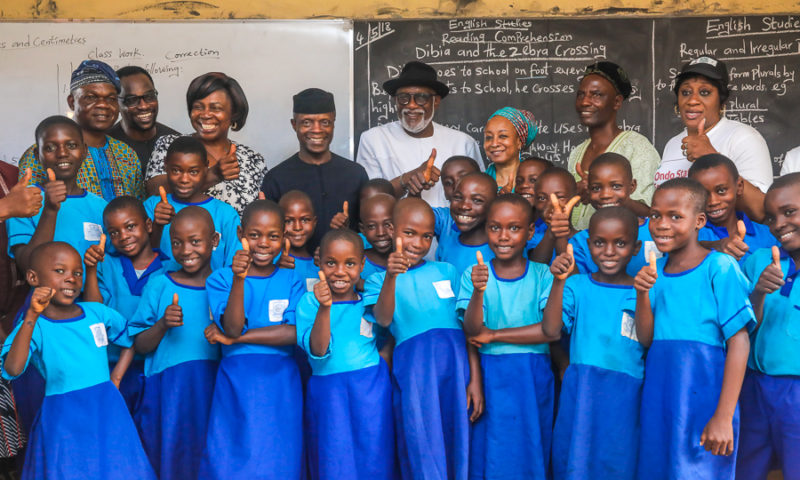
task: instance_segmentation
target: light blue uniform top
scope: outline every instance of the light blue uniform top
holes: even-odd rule
[[[435,219],[435,234],[438,238],[438,246],[435,255],[436,261],[450,263],[456,267],[459,277],[468,267],[477,263],[476,256],[476,251],[481,251],[486,262],[495,257],[494,254],[487,243],[475,246],[463,244],[459,238],[461,233],[456,226],[454,221],[451,216],[449,208],[443,207],[438,207],[434,209]]]
[[[184,203],[174,198],[172,194],[167,194],[167,200],[173,206],[175,213],[188,206],[198,206],[207,210],[212,217],[216,231],[219,235],[219,243],[212,254],[210,267],[214,270],[231,265],[234,254],[242,247],[237,235],[237,229],[240,224],[240,217],[236,210],[227,203],[212,197],[197,203]],[[160,249],[172,259],[172,251],[170,235],[171,223],[163,227],[160,243]],[[150,197],[144,201],[144,207],[150,219],[154,219],[154,212],[156,205],[162,200],[158,195]]]
[[[138,276],[130,258],[118,253],[107,253],[103,261],[98,263],[97,272],[99,288],[103,298],[103,303],[121,313],[126,320],[131,319],[136,311],[144,289],[150,279],[162,274],[169,270],[176,270],[181,267],[169,259],[167,255],[156,248],[156,256],[149,266]]]
[[[64,202],[62,202],[58,211],[54,233],[53,241],[63,241],[74,247],[78,252],[82,259],[85,252],[91,245],[98,243],[103,232],[103,212],[107,202],[97,195],[84,191],[83,195],[67,196]],[[5,221],[8,237],[9,254],[13,259],[12,246],[29,243],[40,220],[44,206],[45,198],[44,190],[42,188],[42,208],[35,216],[28,218],[12,217]]]
[[[358,370],[376,365],[381,361],[376,346],[376,335],[373,329],[375,320],[371,314],[367,313],[363,300],[333,303],[330,312],[330,340],[326,353],[322,356],[317,356],[312,353],[310,343],[310,336],[320,304],[311,291],[302,297],[297,308],[297,341],[308,356],[313,375],[327,375]]]
[[[173,280],[169,272],[150,279],[143,292],[139,307],[128,325],[128,333],[132,338],[151,327],[164,316],[167,307],[172,304],[174,292],[179,294],[178,305],[182,308],[183,326],[169,328],[154,351],[146,355],[144,372],[147,377],[160,373],[168,368],[187,362],[198,360],[218,360],[220,356],[219,346],[209,344],[204,335],[204,330],[213,320],[209,306],[206,288],[180,284]]]
[[[315,266],[313,257],[302,257],[289,254],[291,257],[295,259],[295,266],[294,271],[296,276],[303,284],[304,291],[309,292],[313,292],[313,287],[319,280],[319,268],[316,264]]]
[[[529,261],[526,265],[526,271],[522,276],[512,279],[499,278],[490,262],[488,263],[490,273],[483,299],[483,322],[487,328],[494,330],[532,325],[542,322],[542,313],[548,299],[553,280],[553,276],[546,265]],[[501,343],[484,344],[479,350],[482,354],[497,355],[515,353],[535,353],[546,354],[550,352],[548,343],[524,345]],[[473,267],[469,267],[462,275],[457,303],[458,314],[462,320],[473,292],[471,276]]]
[[[122,347],[130,347],[132,343],[125,330],[125,319],[116,311],[102,304],[93,302],[79,302],[75,304],[82,309],[82,314],[76,317],[57,321],[40,314],[33,331],[26,368],[31,361],[45,379],[45,395],[61,394],[90,387],[110,380],[110,375],[106,348],[109,343],[114,343]],[[4,362],[15,337],[24,323],[20,322],[7,339],[0,354]],[[3,378],[10,380],[14,378],[3,369],[2,374]]]
[[[646,219],[644,223],[638,227],[638,239],[641,243],[641,247],[636,255],[632,257],[626,268],[626,273],[634,278],[648,262],[649,255],[651,251],[655,253],[657,258],[661,258],[663,255],[656,247],[649,230],[649,219]],[[599,269],[592,259],[588,245],[589,235],[588,229],[577,232],[568,242],[573,245],[573,252],[575,263],[579,273],[595,273]]]
[[[365,280],[375,273],[380,272],[385,272],[386,268],[379,265],[373,262],[367,257],[365,255],[365,260],[364,267],[361,273],[361,278]]]
[[[398,345],[411,338],[433,329],[447,328],[462,330],[456,312],[456,299],[455,290],[458,286],[458,275],[453,265],[447,263],[423,261],[406,272],[397,276],[395,294],[395,309],[392,323],[389,328]],[[374,274],[367,279],[363,299],[365,305],[372,307],[377,301],[386,275],[385,271]]]
[[[644,348],[639,342],[636,333],[634,317],[636,300],[636,293],[633,286],[617,285],[598,282],[586,273],[568,277],[564,286],[562,318],[564,325],[563,330],[570,335],[570,363],[588,365],[623,373],[641,379],[644,375]]]
[[[742,220],[745,226],[746,233],[743,241],[748,245],[749,249],[739,262],[741,267],[753,252],[759,249],[779,245],[767,226],[754,222],[743,212],[736,211],[736,216],[738,220]],[[715,241],[730,237],[726,227],[718,227],[708,222],[698,233],[698,238],[702,241]]]
[[[297,277],[295,272],[290,269],[276,268],[270,276],[248,276],[245,281],[243,304],[245,313],[245,321],[242,335],[250,329],[281,325],[294,325],[297,302],[305,291],[305,282]],[[211,273],[206,282],[206,288],[213,319],[223,331],[224,314],[227,307],[234,276],[230,266]],[[229,356],[243,354],[269,354],[292,355],[293,346],[274,346],[243,343],[231,345],[222,345],[222,356]]]
[[[748,367],[769,375],[787,375],[800,376],[800,313],[800,288],[793,288],[794,279],[798,273],[797,267],[785,251],[781,250],[781,267],[786,283],[784,287],[766,296],[761,324],[751,338],[751,347]],[[772,262],[771,247],[754,251],[744,263],[743,270],[752,283],[753,289],[764,269]]]
[[[665,273],[663,269],[667,259],[663,258],[657,261],[658,278],[650,293],[650,300],[654,315],[654,340],[677,340],[701,342],[708,345],[725,348],[725,342],[740,330],[746,327],[750,332],[755,326],[755,317],[749,298],[750,284],[733,257],[716,251],[711,251],[698,266],[680,273]]]

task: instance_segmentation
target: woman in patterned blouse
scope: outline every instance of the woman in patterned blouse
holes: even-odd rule
[[[195,131],[194,136],[201,140],[207,152],[209,161],[208,194],[231,205],[241,214],[246,205],[257,198],[260,185],[267,169],[263,156],[248,147],[228,138],[229,130],[238,131],[244,126],[249,110],[248,103],[244,93],[236,80],[222,73],[212,72],[194,78],[187,91],[187,105],[191,123]],[[168,148],[178,135],[165,135],[157,141],[146,171],[147,189],[150,194],[157,194],[159,185],[167,187],[164,160]]]

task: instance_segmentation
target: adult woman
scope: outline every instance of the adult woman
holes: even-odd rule
[[[511,192],[514,188],[514,183],[521,158],[521,151],[528,148],[536,136],[538,129],[534,122],[534,118],[531,112],[510,107],[504,107],[492,114],[487,122],[484,131],[484,149],[487,157],[491,162],[485,172],[495,178],[500,190]]]
[[[568,160],[568,168],[578,182],[582,202],[573,209],[572,222],[576,229],[581,230],[588,228],[589,220],[595,209],[588,204],[589,188],[587,175],[591,164],[595,158],[606,152],[618,153],[628,159],[630,163],[636,188],[624,205],[640,216],[647,216],[649,212],[649,205],[654,191],[653,177],[660,161],[659,155],[647,138],[634,131],[624,131],[617,125],[617,113],[632,91],[632,86],[625,71],[615,63],[602,61],[587,66],[578,88],[575,103],[575,107],[580,123],[588,128],[589,138],[573,149]],[[577,164],[582,167],[578,175]]]
[[[743,196],[737,207],[757,222],[763,218],[763,194],[772,182],[772,170],[771,159],[767,145],[762,136],[752,127],[724,117],[724,106],[729,94],[727,69],[724,63],[712,57],[703,56],[686,63],[675,80],[674,92],[677,98],[676,112],[686,128],[667,142],[659,169],[656,173],[655,182],[659,184],[671,178],[687,176],[688,170],[694,160],[709,153],[719,153],[728,157],[735,163],[741,177],[745,180]]]
[[[193,135],[201,140],[208,155],[209,164],[208,193],[214,197],[231,204],[240,214],[246,205],[257,198],[260,185],[266,171],[265,161],[261,155],[250,148],[228,138],[229,130],[237,131],[244,127],[249,107],[244,93],[236,80],[222,73],[212,72],[196,77],[189,85],[186,96],[190,120],[195,131]],[[164,161],[167,149],[178,135],[166,135],[157,140],[146,174],[148,192],[155,195],[160,185],[166,186],[166,175],[164,169]]]

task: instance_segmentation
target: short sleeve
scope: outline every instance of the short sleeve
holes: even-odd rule
[[[131,347],[133,344],[132,337],[129,336],[127,330],[127,321],[120,313],[113,309],[104,305],[97,304],[92,307],[100,310],[107,331],[107,335],[109,342],[124,348]]]
[[[0,359],[2,359],[2,378],[8,380],[12,380],[20,376],[11,376],[5,369],[5,361],[15,338],[24,323],[21,320],[6,339],[0,352]],[[31,339],[28,357],[27,357],[25,366],[20,375],[27,369],[31,360],[38,352],[42,343],[42,339],[41,330],[37,321],[37,323],[34,328]]]
[[[471,279],[472,270],[474,266],[469,266],[464,272],[461,277],[459,287],[456,308],[459,314],[459,319],[463,320],[464,313],[468,307],[472,295],[474,290],[474,286]]]
[[[579,285],[578,284],[579,277],[573,275],[566,280],[563,291],[562,312],[563,330],[568,334],[572,334],[577,314],[577,298],[579,298],[578,290]]]
[[[554,278],[547,267],[541,269],[541,272],[539,280],[539,297],[538,301],[539,305],[539,312],[543,311],[545,307],[551,291]],[[532,264],[538,266],[543,264],[534,263]]]
[[[450,209],[447,207],[434,207],[433,210],[435,218],[435,226],[434,233],[438,238],[442,233],[450,224],[451,215],[450,214]]]
[[[220,213],[224,216],[221,227],[223,231],[219,232],[224,240],[224,265],[228,266],[232,265],[232,261],[235,254],[241,247],[241,242],[238,237],[238,228],[240,224],[240,217],[234,208],[225,203]]]
[[[366,279],[362,296],[365,306],[371,306],[376,304],[385,278],[386,272],[375,272]]]
[[[160,312],[158,312],[160,294],[163,287],[163,282],[150,280],[145,287],[136,311],[130,320],[127,327],[127,334],[132,338],[151,327],[157,322],[160,317]]]
[[[741,177],[745,179],[764,193],[771,184],[773,179],[773,170],[768,145],[762,136],[753,128],[743,124],[744,128],[740,129],[732,138],[730,148],[730,159],[734,162]]]
[[[300,300],[307,293],[311,293],[312,297],[314,292],[306,292],[306,288],[304,279],[300,279],[293,273],[291,277],[292,278],[292,282],[290,294],[289,305],[284,312],[283,317],[283,324],[292,325],[296,325],[296,318],[298,305]]]
[[[643,202],[650,206],[655,189],[654,180],[656,172],[661,162],[661,158],[657,151],[647,138],[637,134],[635,140],[631,142],[632,149],[628,158],[632,169],[632,174],[637,183],[635,191],[630,195],[631,199]]]
[[[28,244],[36,229],[36,220],[32,218],[13,217],[6,220],[5,223],[8,239],[8,253],[9,257],[14,258],[13,247],[20,245]]]
[[[711,274],[711,288],[715,298],[718,315],[717,319],[725,340],[729,339],[741,329],[746,327],[749,332],[753,331],[756,325],[754,312],[748,296],[750,290],[748,281],[733,258],[725,254],[716,254],[714,270]]]
[[[297,305],[297,338],[298,344],[306,353],[310,358],[319,360],[330,356],[332,348],[333,337],[331,335],[331,342],[325,355],[321,357],[315,355],[311,352],[310,341],[310,337],[315,321],[317,313],[319,309],[319,305],[314,296],[313,292],[306,292],[300,299]],[[331,309],[331,315],[333,315],[333,309]]]
[[[154,219],[154,210],[157,204],[160,200],[160,197],[156,196],[151,196],[144,201],[143,204],[145,211],[149,218],[152,220]]]
[[[585,230],[579,232],[568,240],[568,243],[573,245],[573,257],[579,273],[584,274],[592,273],[593,269],[591,267],[593,263],[588,247],[588,232]]]
[[[157,140],[147,166],[147,170],[144,176],[145,180],[148,180],[159,175],[165,174],[164,160],[165,160],[167,150],[171,144],[179,135],[164,135]]]
[[[206,290],[209,301],[209,307],[214,321],[218,327],[224,330],[222,323],[222,317],[227,307],[227,303],[230,295],[231,283],[229,278],[224,274],[231,269],[223,268],[212,273],[206,280]]]

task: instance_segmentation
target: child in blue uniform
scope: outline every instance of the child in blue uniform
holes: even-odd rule
[[[236,234],[240,223],[239,215],[232,205],[205,194],[205,186],[208,173],[208,162],[206,150],[200,141],[190,135],[176,138],[170,145],[165,157],[165,170],[170,193],[148,198],[144,203],[148,215],[153,222],[151,241],[154,246],[160,245],[160,249],[172,259],[170,241],[170,225],[175,214],[185,207],[195,205],[210,212],[219,241],[212,254],[211,265],[212,271],[230,265],[233,255],[241,246]]]
[[[308,243],[315,231],[317,220],[310,197],[304,192],[297,190],[287,192],[280,198],[279,205],[284,212],[285,236],[283,252],[279,260],[279,266],[288,269],[294,269],[296,277],[303,281],[307,292],[312,292],[314,284],[318,281],[318,275],[319,267],[314,263],[314,259],[308,248]],[[288,246],[288,256],[286,252],[286,246]]]
[[[495,255],[489,247],[485,229],[486,215],[489,203],[497,196],[497,184],[492,177],[484,173],[470,173],[460,179],[452,196],[449,212],[445,209],[436,209],[435,233],[438,237],[438,246],[436,252],[436,260],[440,262],[446,262],[455,266],[459,276],[470,266],[474,264],[477,251],[481,251],[487,261]],[[449,213],[450,218],[443,218],[445,213]]]
[[[744,185],[736,166],[731,160],[720,154],[708,154],[695,160],[689,170],[688,175],[702,184],[708,193],[709,199],[706,211],[708,221],[698,236],[704,246],[733,256],[742,266],[751,253],[760,248],[769,248],[777,243],[767,226],[752,221],[744,212],[736,210],[736,204],[742,197]],[[740,220],[746,229],[742,237],[738,224]]]
[[[428,251],[434,236],[434,217],[431,207],[420,198],[407,198],[397,202],[393,215],[394,235],[397,248],[388,258],[387,271],[374,274],[367,280],[363,298],[366,305],[372,305],[376,321],[389,328],[396,341],[392,367],[397,386],[394,392],[394,411],[400,465],[403,479],[433,478],[466,480],[468,473],[469,433],[469,408],[474,405],[472,417],[476,420],[484,408],[479,365],[468,360],[464,335],[456,315],[454,286],[459,282],[454,265],[438,262],[427,262],[423,258]],[[470,372],[470,365],[477,367]]]
[[[365,264],[360,276],[364,281],[375,272],[385,272],[388,258],[393,248],[392,235],[393,231],[392,220],[392,212],[396,202],[395,197],[380,193],[361,202],[360,209],[360,215],[359,230],[370,246],[364,250]],[[363,288],[363,280],[361,283]]]
[[[108,203],[103,214],[104,226],[114,251],[106,253],[104,243],[89,246],[84,256],[85,271],[84,300],[103,303],[122,314],[126,321],[132,318],[138,306],[143,290],[149,279],[164,273],[169,263],[168,257],[159,250],[150,248],[150,234],[152,225],[140,200],[130,196],[120,196]],[[144,357],[134,355],[133,348],[121,350],[113,346],[108,346],[109,360],[111,368],[118,362],[130,363],[123,378],[111,378],[122,394],[130,411],[134,411],[143,387]]]
[[[303,296],[297,309],[297,340],[308,356],[314,373],[308,383],[305,413],[307,442],[312,480],[364,479],[392,479],[395,471],[394,434],[392,411],[392,389],[387,365],[378,354],[372,316],[366,313],[364,302],[355,290],[364,263],[363,246],[358,236],[350,230],[343,229],[326,232],[320,244],[321,280],[314,287],[314,291]]]
[[[749,366],[740,397],[741,419],[741,434],[735,477],[742,479],[765,479],[771,467],[777,464],[786,479],[800,478],[800,357],[797,353],[800,348],[800,288],[794,287],[800,259],[800,173],[793,173],[775,180],[765,196],[765,221],[776,239],[780,239],[781,247],[755,250],[744,263],[744,272],[755,286],[750,296],[759,326],[751,340],[752,344]]]
[[[231,266],[215,271],[205,283],[215,324],[206,328],[206,336],[211,343],[222,343],[222,354],[212,404],[206,445],[200,470],[200,479],[299,478],[302,468],[302,390],[298,369],[292,356],[296,339],[295,326],[295,308],[305,289],[305,279],[297,277],[295,271],[278,267],[273,262],[276,255],[280,252],[284,237],[284,214],[275,202],[258,200],[245,207],[239,236],[246,248],[237,252]]]
[[[635,479],[639,434],[639,416],[644,370],[644,349],[637,339],[634,322],[635,296],[632,277],[626,273],[626,266],[641,247],[637,237],[639,220],[633,212],[625,207],[613,206],[597,210],[590,220],[588,242],[591,263],[600,267],[594,273],[566,276],[574,267],[576,260],[567,253],[559,255],[550,267],[555,277],[544,315],[542,327],[546,335],[555,336],[563,330],[570,335],[570,362],[563,380],[557,417],[553,434],[553,477],[558,480],[611,479],[618,480]],[[589,168],[594,168],[602,160],[599,156]],[[590,172],[590,189],[593,178]]]
[[[635,317],[637,338],[648,351],[642,397],[640,446],[637,472],[639,478],[658,479],[689,478],[704,480],[733,478],[739,423],[737,402],[745,371],[749,349],[748,331],[755,326],[753,309],[748,299],[749,283],[731,256],[704,248],[698,241],[698,231],[705,223],[706,190],[696,180],[680,178],[667,181],[656,190],[651,208],[650,231],[658,249],[669,255],[657,261],[657,268],[645,267],[635,277],[634,284],[637,294]]]
[[[551,161],[537,157],[531,157],[520,162],[515,180],[515,185],[514,192],[519,194],[526,199],[533,209],[535,230],[532,238],[528,242],[526,248],[526,252],[530,252],[541,240],[546,229],[546,225],[535,208],[535,185],[542,172],[554,165]]]
[[[210,261],[217,238],[212,220],[207,210],[197,206],[186,206],[173,217],[170,232],[173,256],[182,269],[150,279],[143,292],[139,306],[128,326],[128,334],[135,338],[136,351],[145,355],[145,383],[141,402],[134,416],[147,454],[160,480],[197,479],[198,468],[206,441],[206,431],[219,356],[219,347],[208,343],[204,337],[204,330],[212,320],[206,289],[206,280],[211,272]]]
[[[570,221],[572,207],[576,201],[577,185],[572,175],[566,170],[560,167],[551,167],[542,172],[538,177],[535,188],[535,200],[534,204],[538,217],[544,223],[543,227],[535,224],[536,229],[542,232],[540,241],[529,253],[529,258],[536,262],[550,264],[557,254],[565,252],[568,240],[576,233]],[[555,197],[557,204],[552,203]]]
[[[470,477],[484,479],[550,479],[549,466],[553,417],[554,380],[550,363],[548,342],[559,338],[548,338],[541,331],[541,314],[550,291],[552,277],[546,265],[529,261],[526,257],[526,245],[533,234],[533,216],[531,206],[519,194],[502,194],[489,205],[486,226],[489,244],[496,256],[485,264],[482,259],[463,273],[456,307],[463,318],[464,331],[472,343],[479,346],[486,404],[484,415],[474,424],[470,456]],[[521,329],[536,324],[536,332],[519,335]]]
[[[467,156],[457,155],[449,157],[442,165],[440,180],[441,181],[445,197],[448,202],[451,201],[456,186],[461,178],[467,174],[480,172],[481,170],[478,164],[473,158]]]
[[[73,246],[82,256],[89,246],[99,241],[102,233],[102,214],[107,202],[100,197],[80,188],[77,183],[77,175],[86,155],[86,150],[81,129],[73,120],[63,116],[53,116],[45,119],[37,126],[35,135],[38,147],[38,155],[48,174],[48,182],[40,187],[43,191],[43,206],[37,215],[29,218],[10,217],[6,222],[8,237],[9,255],[14,258],[22,271],[26,270],[31,262],[31,253],[37,246],[50,241],[63,241]]]
[[[396,193],[394,187],[390,181],[382,178],[375,178],[368,180],[361,189],[359,195],[359,209],[365,201],[373,196],[380,194],[386,194],[396,199]],[[363,233],[359,232],[358,234],[362,241],[365,249],[371,248],[370,244]]]
[[[125,331],[125,319],[117,312],[99,303],[75,303],[81,291],[83,270],[80,256],[73,247],[63,242],[51,242],[40,245],[32,253],[32,264],[26,275],[28,282],[34,289],[29,305],[21,321],[6,341],[2,351],[3,377],[9,379],[20,376],[31,360],[45,378],[46,395],[30,435],[22,477],[25,480],[77,478],[128,479],[132,478],[155,479],[123,399],[110,380],[106,349],[110,341],[125,347],[132,345]]]
[[[608,152],[600,155],[592,162],[589,168],[587,182],[590,205],[596,210],[616,206],[622,206],[630,209],[631,205],[643,205],[629,197],[636,189],[636,181],[633,177],[629,161],[621,155],[614,153]],[[655,252],[657,259],[662,256],[652,240],[649,230],[649,219],[641,218],[638,223],[638,240],[642,245],[627,264],[626,273],[633,278],[646,263],[651,252]],[[594,273],[599,270],[590,253],[589,238],[589,229],[577,232],[568,242],[573,245],[573,254],[576,267],[579,273]]]

